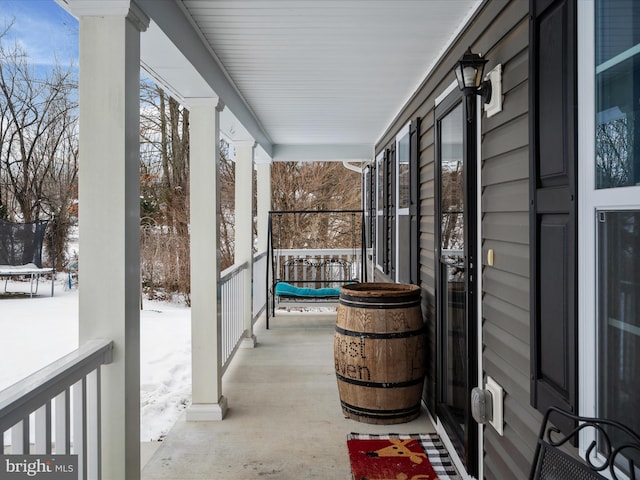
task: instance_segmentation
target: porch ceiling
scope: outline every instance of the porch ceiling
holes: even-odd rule
[[[274,160],[296,159],[356,159],[366,152],[366,159],[371,157],[375,143],[419,85],[428,71],[478,5],[478,0],[175,0],[176,5],[205,46],[210,56],[239,98],[247,115],[253,117],[254,125],[248,125],[218,90],[217,84],[208,83]],[[157,6],[167,2],[139,1],[154,22],[159,11]],[[152,55],[146,55],[143,48],[143,59],[152,70],[162,71],[162,65],[154,65]],[[174,77],[170,82],[178,88],[179,79]],[[158,19],[162,30],[167,27]],[[175,43],[175,33],[169,35]]]

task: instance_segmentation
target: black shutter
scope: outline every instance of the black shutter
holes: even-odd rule
[[[410,232],[410,265],[409,274],[410,283],[420,285],[419,270],[419,235],[419,217],[420,213],[419,208],[419,169],[420,147],[420,119],[419,117],[410,123],[410,150],[409,163],[410,185],[410,195],[409,212],[410,220],[409,224]]]
[[[394,141],[388,151],[386,164],[387,166],[387,176],[386,180],[387,186],[387,201],[388,209],[387,216],[388,220],[386,233],[387,239],[387,268],[384,272],[391,277],[391,280],[395,280],[396,274],[396,260],[395,256],[396,230],[396,145]]]
[[[531,314],[531,404],[543,413],[551,404],[578,413],[577,350],[577,148],[576,15],[576,0],[530,0],[530,154]],[[563,429],[569,425],[557,425]]]
[[[363,248],[371,248],[373,239],[372,232],[372,227],[374,216],[371,216],[375,213],[372,207],[372,197],[375,193],[374,188],[373,190],[371,180],[374,174],[374,168],[372,164],[363,169],[362,182],[362,190],[364,195],[363,210],[365,214],[363,220],[365,223],[363,227]]]
[[[388,180],[389,174],[389,168],[388,161],[390,154],[388,148],[383,154],[382,166],[383,170],[382,176],[383,184],[382,186],[383,190],[382,231],[378,233],[378,238],[382,240],[382,258],[380,264],[382,267],[384,273],[388,273],[389,267],[389,260],[388,256],[389,248],[388,238],[389,226],[389,208],[390,208],[388,200],[389,193],[389,184]]]
[[[372,248],[375,244],[375,222],[377,221],[376,202],[376,182],[375,184],[376,176],[376,162],[374,161],[369,168],[368,187],[370,193],[369,198],[369,204],[367,207],[369,211],[369,223],[367,233],[368,239],[367,244],[367,248]]]

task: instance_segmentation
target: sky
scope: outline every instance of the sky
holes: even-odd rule
[[[30,63],[38,68],[48,68],[54,65],[57,61],[66,67],[71,63],[77,66],[78,50],[78,21],[53,0],[0,0],[0,31],[5,30],[7,26],[12,25],[3,40],[3,44],[18,42],[28,54]]]

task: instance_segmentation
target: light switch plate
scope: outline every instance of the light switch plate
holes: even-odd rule
[[[489,424],[496,430],[499,435],[503,436],[503,400],[504,392],[502,387],[496,382],[491,377],[487,376],[485,389],[491,392],[493,411],[493,415],[491,420],[489,420]]]

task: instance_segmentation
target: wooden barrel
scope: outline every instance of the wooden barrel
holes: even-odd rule
[[[394,424],[407,422],[417,417],[420,411],[424,377],[424,354],[425,337],[420,305],[420,288],[413,285],[389,283],[362,283],[346,285],[341,288],[334,341],[334,352],[337,381],[344,416],[364,423],[381,424]]]

